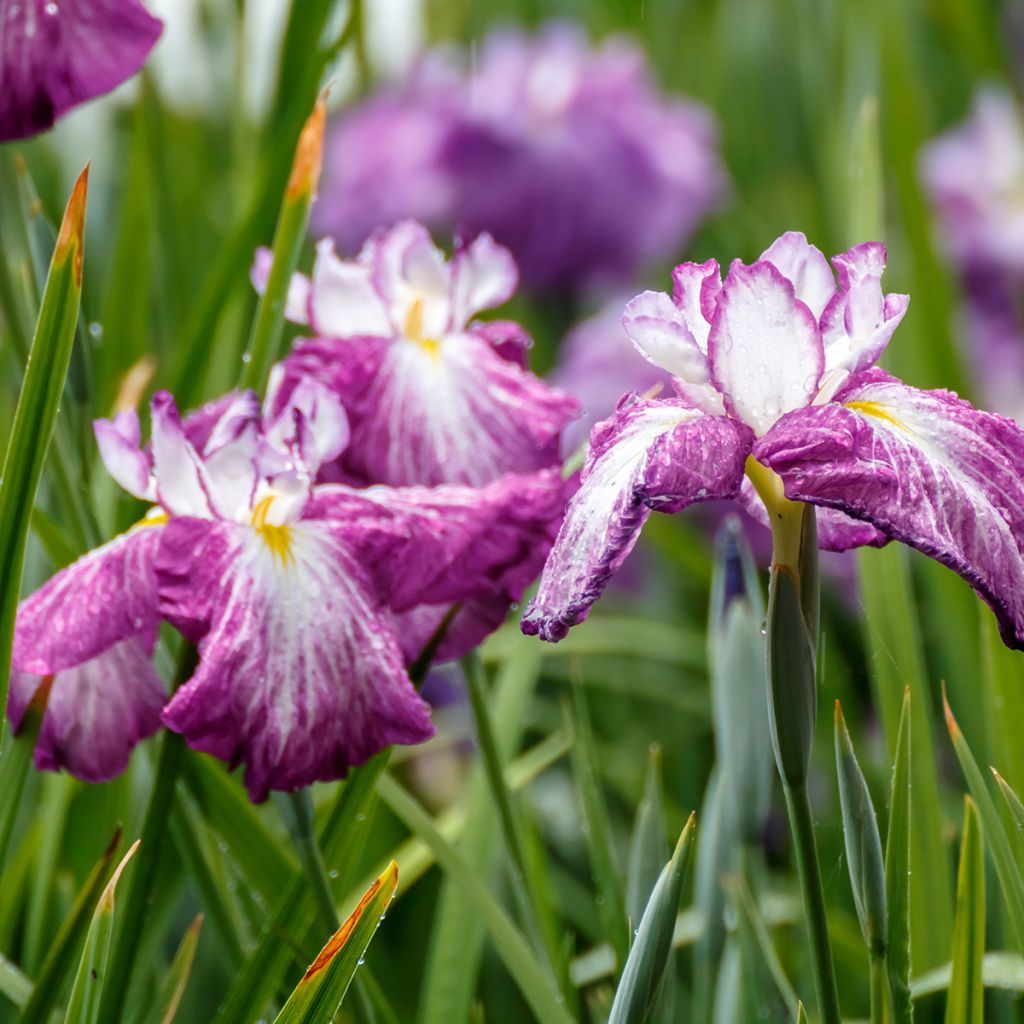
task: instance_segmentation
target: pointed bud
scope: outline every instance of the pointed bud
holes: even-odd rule
[[[313,197],[318,187],[322,164],[322,156],[326,116],[326,94],[322,94],[301,131],[286,191],[286,201],[293,201],[303,196]]]
[[[81,289],[83,254],[84,256],[84,222],[87,198],[87,186],[90,167],[88,163],[76,181],[64,213],[53,257],[54,265],[62,265],[70,256],[74,261],[74,277],[76,288]]]

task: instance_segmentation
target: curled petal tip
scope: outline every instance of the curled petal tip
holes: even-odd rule
[[[83,250],[84,224],[87,196],[88,176],[91,164],[87,164],[76,181],[66,207],[54,253],[55,262],[63,262],[73,251],[75,280],[77,288],[81,286]]]
[[[303,195],[313,195],[318,187],[322,163],[322,155],[326,117],[326,90],[320,96],[311,114],[301,131],[286,192],[287,199],[293,200]]]

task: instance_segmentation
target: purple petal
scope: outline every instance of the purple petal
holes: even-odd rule
[[[187,438],[173,398],[168,392],[162,391],[154,395],[151,404],[151,442],[158,497],[161,505],[174,515],[189,515],[210,516],[209,486],[204,465],[197,452]]]
[[[791,413],[755,445],[754,456],[783,477],[787,496],[841,510],[924,552],[962,575],[995,611],[1005,643],[1024,648],[1024,432],[1009,420],[977,410],[949,392],[915,390],[877,370],[856,377],[834,403]]]
[[[162,32],[162,22],[150,16],[139,0],[0,0],[0,141],[28,137],[52,127],[56,119],[77,105],[111,90],[138,71]]]
[[[722,392],[729,411],[753,428],[757,436],[763,435],[783,413],[809,404],[816,392],[825,365],[822,341],[814,315],[795,295],[793,286],[771,263],[759,262],[747,267],[737,260],[733,263],[718,300],[709,339],[709,358],[713,383]]]
[[[378,605],[358,561],[329,529],[307,521],[290,525],[285,557],[254,528],[182,518],[169,524],[158,567],[162,605],[170,618],[205,623],[197,672],[174,696],[162,715],[165,724],[184,735],[191,747],[246,766],[245,781],[251,800],[263,800],[270,789],[298,789],[317,780],[335,780],[391,743],[420,743],[433,735],[428,709],[410,684],[389,613]]]
[[[690,330],[684,313],[667,294],[646,290],[626,304],[622,324],[636,348],[650,363],[687,382],[701,384],[710,379],[706,350],[702,350]]]
[[[160,713],[166,699],[164,688],[152,665],[151,642],[132,637],[114,645],[88,661],[55,674],[34,753],[35,765],[41,770],[66,771],[87,782],[99,783],[112,779],[126,769],[133,747],[160,728]],[[41,681],[39,676],[17,672],[12,675],[8,712],[14,728],[18,728],[28,703]]]
[[[520,325],[512,321],[493,320],[489,321],[473,321],[470,325],[469,332],[487,342],[494,350],[502,358],[524,370],[528,370],[528,353],[532,345],[532,338]]]
[[[100,456],[108,472],[115,481],[130,494],[143,500],[152,502],[156,500],[155,482],[152,476],[151,458],[140,449],[140,427],[137,413],[132,409],[117,414],[112,420],[98,419],[92,422]]]
[[[696,502],[735,497],[753,436],[748,427],[730,418],[709,416],[670,401],[641,400],[632,395],[623,400],[613,418],[595,428],[580,490],[573,498],[544,571],[536,597],[528,608],[521,627],[526,633],[556,642],[582,619],[631,550],[651,508],[674,512]]]
[[[15,669],[36,675],[49,675],[90,660],[120,641],[137,635],[151,641],[157,628],[156,591],[153,564],[163,528],[158,525],[141,525],[84,556],[60,572],[20,604],[17,617],[12,662]]]
[[[703,264],[683,263],[673,269],[673,301],[681,311],[691,335],[703,352],[707,352],[710,327],[722,285],[719,266],[716,260],[710,259]]]
[[[803,233],[789,231],[779,238],[760,256],[760,261],[771,263],[793,286],[796,297],[810,309],[815,318],[819,318],[836,290],[832,271],[826,258],[816,247],[810,244]]]

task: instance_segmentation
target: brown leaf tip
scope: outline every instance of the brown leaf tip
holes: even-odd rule
[[[958,724],[953,714],[947,698],[945,684],[943,681],[942,688],[942,696],[944,712],[948,731],[951,737],[954,741],[959,737],[960,733]]]
[[[303,194],[312,196],[318,188],[322,162],[322,155],[326,117],[326,99],[323,94],[318,100],[311,115],[307,120],[300,134],[291,172],[286,191],[286,197],[290,200],[294,200]]]
[[[76,181],[66,207],[55,248],[54,259],[59,262],[66,258],[68,253],[73,250],[75,282],[77,287],[81,288],[85,213],[87,201],[88,179],[90,167],[88,163]]]

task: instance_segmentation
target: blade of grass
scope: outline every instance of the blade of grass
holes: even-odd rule
[[[957,905],[952,962],[952,975],[947,996],[945,1024],[972,1024],[984,1019],[983,1011],[984,993],[982,974],[985,934],[985,904],[984,865],[981,829],[977,810],[969,795],[964,797],[964,826],[958,875]]]
[[[20,1008],[24,1006],[30,997],[33,988],[32,983],[19,969],[19,968],[0,954],[0,993],[4,996],[16,1007]]]
[[[49,270],[0,481],[0,655],[0,708],[6,708],[15,618],[30,519],[69,366],[81,296],[84,231],[88,167],[77,180],[67,204]]]
[[[21,801],[20,800],[49,695],[52,677],[44,679],[33,696],[24,714],[18,731],[12,738],[9,720],[4,718],[0,748],[5,754],[0,760],[0,874],[2,872]]]
[[[885,853],[885,865],[887,916],[887,950],[886,957],[894,1024],[912,1024],[913,1014],[910,987],[911,942],[909,908],[910,887],[911,767],[911,695],[906,689],[897,734],[896,750],[892,775],[890,808]]]
[[[155,999],[152,1019],[155,1024],[173,1024],[179,1009],[188,983],[198,946],[204,918],[200,912],[193,920],[185,932]]]

